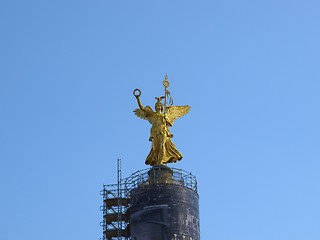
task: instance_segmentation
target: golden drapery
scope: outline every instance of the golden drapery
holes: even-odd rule
[[[135,109],[134,111],[137,116],[144,119],[148,120],[152,125],[149,140],[152,141],[152,144],[150,152],[146,159],[145,164],[153,166],[169,163],[173,163],[181,160],[183,156],[178,150],[173,143],[171,139],[173,136],[169,131],[168,127],[171,127],[174,121],[188,112],[190,108],[189,106],[168,106],[164,114],[159,111],[158,112],[154,112],[151,107],[148,106],[142,109]]]

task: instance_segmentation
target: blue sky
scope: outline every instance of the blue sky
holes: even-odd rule
[[[73,0],[42,1],[0,0],[0,165],[0,240],[33,239],[99,239],[102,235],[100,206],[102,202],[99,192],[103,184],[116,182],[116,158],[122,158],[124,177],[145,166],[144,161],[150,149],[148,122],[137,118],[132,112],[137,106],[132,90],[139,87],[142,91],[141,100],[144,105],[154,106],[155,97],[163,94],[162,82],[167,73],[175,105],[188,105],[192,107],[189,114],[177,120],[171,130],[174,135],[173,141],[185,158],[174,166],[190,171],[197,176],[200,196],[201,236],[203,240],[320,240],[320,234],[320,161],[320,115],[319,111],[320,95],[320,1],[271,0],[265,1],[199,1],[181,0],[145,1]]]

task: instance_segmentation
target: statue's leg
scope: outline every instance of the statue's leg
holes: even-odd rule
[[[166,136],[164,134],[160,134],[158,135],[159,137],[159,157],[158,162],[159,160],[159,165],[165,163],[166,153],[165,142]]]
[[[167,138],[165,144],[166,153],[166,157],[165,161],[168,163],[172,163],[181,160],[183,156],[182,155],[175,146],[172,141],[171,138]]]
[[[164,149],[165,151],[164,135],[162,134],[158,134],[153,138],[152,143],[151,149],[149,154],[146,160],[146,164],[149,165],[154,166],[162,164],[162,162],[164,158]]]

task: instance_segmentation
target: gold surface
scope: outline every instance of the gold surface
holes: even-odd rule
[[[167,74],[165,77],[165,81],[164,79],[163,84],[166,88],[169,87],[169,83],[167,79],[168,79]]]
[[[182,159],[182,155],[177,149],[173,143],[171,139],[173,136],[168,129],[172,126],[176,119],[188,113],[191,107],[187,105],[183,106],[171,106],[173,105],[166,106],[166,97],[168,93],[167,88],[169,87],[169,83],[166,76],[165,81],[162,82],[165,87],[165,96],[159,97],[161,98],[156,97],[155,111],[149,106],[143,107],[140,100],[141,91],[139,89],[135,89],[133,93],[137,100],[139,108],[134,110],[134,113],[139,117],[147,120],[152,124],[149,141],[152,141],[152,144],[150,152],[146,159],[145,164],[153,166],[169,163],[173,163],[178,161]],[[161,103],[162,99],[165,99],[165,106]]]

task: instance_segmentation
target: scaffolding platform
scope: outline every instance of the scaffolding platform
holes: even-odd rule
[[[107,208],[110,209],[113,207],[120,205],[125,206],[129,206],[129,199],[127,198],[112,198],[108,199],[105,199],[104,201],[106,205]]]
[[[115,239],[130,239],[130,228],[128,224],[128,227],[119,233],[117,229],[111,229],[104,231],[104,236],[105,234],[106,239],[110,240]]]
[[[130,239],[130,225],[129,227],[130,213],[129,209],[130,199],[126,197],[125,191],[122,184],[119,181],[119,184],[104,185],[101,194],[103,197],[103,206],[100,208],[103,212],[103,220],[101,224],[103,228],[103,240],[112,240],[116,239],[121,240],[126,239]]]

